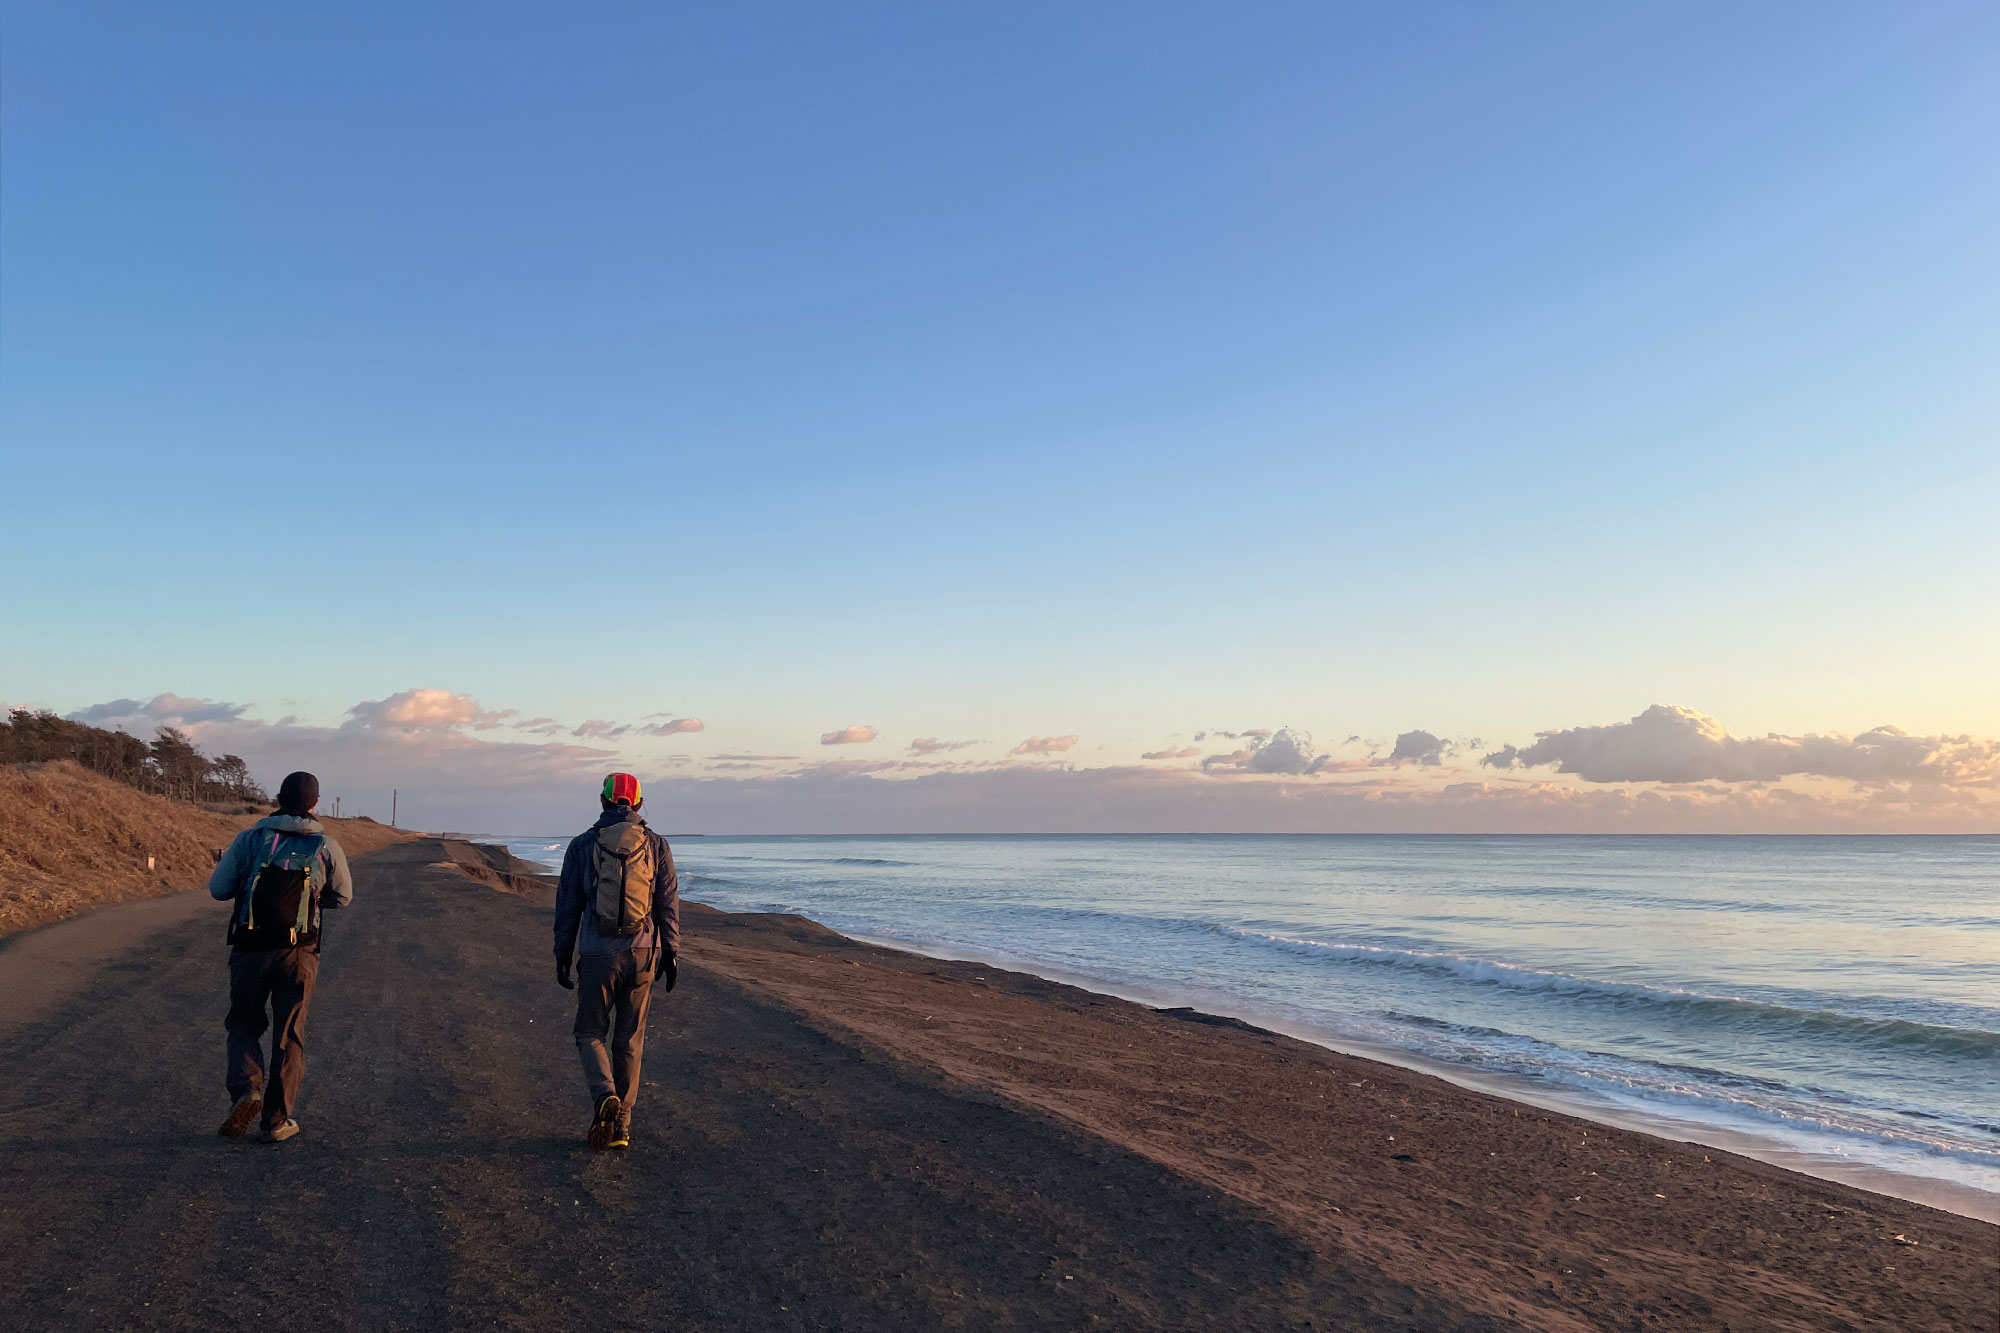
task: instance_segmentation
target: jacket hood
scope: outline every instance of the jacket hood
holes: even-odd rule
[[[283,832],[309,834],[318,834],[323,832],[323,826],[314,817],[279,814],[272,814],[261,819],[252,827],[273,829]]]
[[[644,827],[646,821],[639,811],[626,808],[615,808],[602,812],[593,827],[598,828],[608,827],[616,823],[627,822],[637,823]]]

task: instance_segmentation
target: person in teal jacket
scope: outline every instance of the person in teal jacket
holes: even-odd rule
[[[208,883],[212,898],[232,903],[226,1087],[233,1106],[217,1132],[228,1138],[243,1138],[260,1119],[266,1142],[283,1142],[301,1132],[293,1113],[306,1066],[303,1035],[319,966],[321,909],[345,907],[353,900],[351,878],[345,854],[311,815],[319,797],[319,781],[311,773],[293,772],[281,783],[277,811],[238,835],[221,857]],[[266,1028],[274,1029],[268,1078],[262,1042]]]

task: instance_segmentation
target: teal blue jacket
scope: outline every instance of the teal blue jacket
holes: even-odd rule
[[[259,863],[257,844],[273,832],[324,836],[324,827],[313,817],[273,814],[238,834],[223,854],[212,874],[207,889],[217,901],[237,901],[248,890],[250,877]],[[349,906],[353,896],[351,876],[343,849],[329,837],[324,840],[319,857],[321,873],[315,877],[320,885],[310,931],[303,944],[317,945],[319,909]]]

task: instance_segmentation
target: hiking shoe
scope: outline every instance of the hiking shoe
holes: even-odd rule
[[[262,1108],[262,1097],[253,1093],[238,1098],[227,1117],[217,1131],[220,1136],[239,1139],[245,1137],[260,1115]]]
[[[628,1150],[630,1145],[629,1125],[621,1124],[616,1126],[612,1132],[608,1146],[611,1150]]]
[[[288,1118],[282,1122],[267,1127],[264,1135],[265,1141],[272,1143],[282,1142],[300,1133],[301,1127],[295,1119]]]
[[[608,1094],[598,1101],[595,1117],[587,1134],[587,1145],[594,1150],[603,1150],[613,1146],[612,1140],[617,1131],[617,1123],[622,1106],[619,1098],[614,1094]]]

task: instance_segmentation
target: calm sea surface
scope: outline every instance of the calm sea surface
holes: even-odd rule
[[[725,909],[799,912],[840,931],[937,953],[979,958],[1163,1003],[1190,1003],[1359,1050],[1386,1051],[1594,1111],[1753,1137],[1780,1149],[2000,1192],[2000,838],[1211,836],[706,837],[675,841],[687,897]],[[507,838],[523,859],[559,863],[562,839]]]

